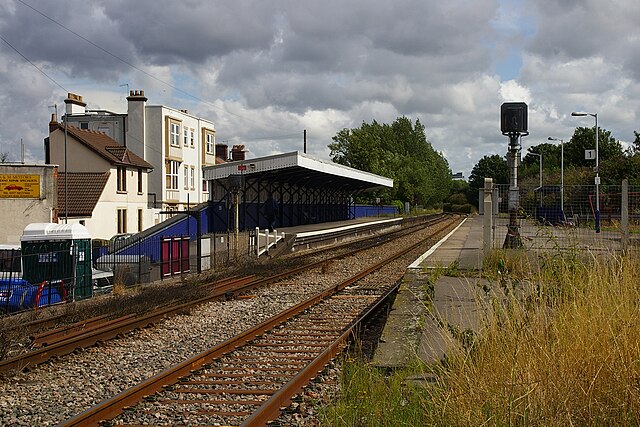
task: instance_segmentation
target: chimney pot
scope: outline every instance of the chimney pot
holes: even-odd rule
[[[50,133],[54,131],[58,126],[57,117],[56,113],[52,113],[51,118],[51,120],[49,124],[49,131]]]
[[[241,160],[245,160],[245,146],[243,145],[234,145],[231,152],[232,156],[232,160],[236,161]]]

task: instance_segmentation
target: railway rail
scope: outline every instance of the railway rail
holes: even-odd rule
[[[424,246],[425,241],[447,228],[448,223],[428,237],[372,265],[334,286],[321,292],[240,334],[153,377],[98,405],[62,424],[66,426],[102,425],[117,416],[116,425],[180,424],[193,425],[233,425],[254,426],[263,425],[278,416],[281,407],[288,405],[293,395],[301,390],[346,344],[354,329],[394,291],[398,283],[361,286],[352,286],[357,282],[383,268],[393,267],[396,260]]]
[[[416,222],[408,227],[385,234],[376,241],[366,240],[359,242],[348,242],[328,248],[316,250],[300,256],[311,260],[302,266],[263,278],[252,276],[225,279],[204,285],[212,290],[209,296],[193,301],[160,309],[142,316],[128,315],[113,319],[108,316],[101,316],[32,335],[32,345],[35,349],[26,353],[0,361],[0,373],[25,369],[46,361],[53,357],[68,354],[78,349],[94,345],[99,342],[115,338],[131,331],[147,327],[165,318],[176,314],[195,306],[223,297],[229,298],[256,287],[269,284],[310,269],[316,268],[320,265],[333,259],[349,256],[389,240],[401,237],[412,232],[417,228],[423,228],[451,218],[447,215],[435,215],[424,222]],[[50,320],[45,319],[29,322],[30,328],[42,327],[48,323],[53,324],[61,319],[57,316]],[[329,251],[331,256],[323,257]]]

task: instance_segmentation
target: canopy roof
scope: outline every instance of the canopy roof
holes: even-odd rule
[[[302,153],[294,152],[251,159],[230,162],[204,168],[204,178],[209,181],[223,179],[236,175],[243,175],[248,178],[257,178],[308,186],[359,191],[394,187],[392,179],[329,162],[313,159]]]

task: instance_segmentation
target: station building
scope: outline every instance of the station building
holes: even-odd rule
[[[297,151],[258,158],[237,160],[204,168],[204,179],[209,182],[209,231],[221,231],[234,229],[249,230],[268,227],[263,207],[270,193],[277,202],[276,227],[291,227],[304,224],[347,220],[355,218],[354,196],[377,189],[392,188],[394,180],[330,162],[318,160]]]

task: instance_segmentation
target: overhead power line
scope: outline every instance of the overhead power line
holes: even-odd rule
[[[261,126],[282,130],[290,130],[263,123],[257,122],[256,120],[231,112],[225,108],[220,107],[210,102],[188,92],[138,67],[127,60],[113,53],[85,37],[27,3],[23,0],[16,0],[30,9],[79,38],[110,56],[118,60],[132,68],[157,81],[185,95],[210,106],[215,109],[221,110],[228,114],[257,124]]]
[[[4,38],[5,37],[0,36],[0,39],[12,49],[17,53],[26,61],[30,64],[46,77],[56,85],[62,89],[63,91],[68,92],[68,90],[66,89],[52,77],[50,76],[45,72],[29,59],[15,47]]]

